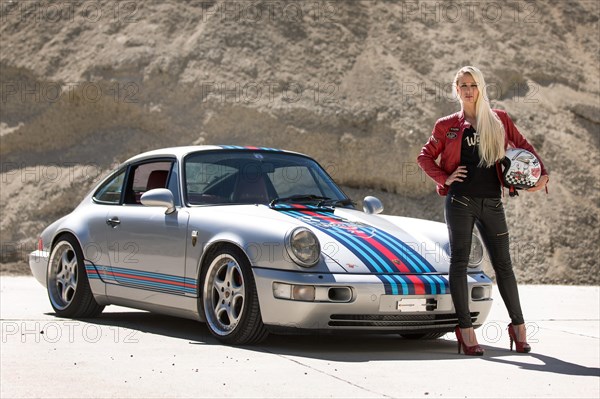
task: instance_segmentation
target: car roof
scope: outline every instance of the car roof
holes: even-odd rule
[[[171,157],[175,156],[176,158],[181,159],[185,156],[190,153],[202,151],[226,151],[235,150],[252,152],[261,151],[284,153],[306,156],[306,155],[296,152],[272,148],[267,147],[249,146],[223,145],[198,145],[196,146],[185,146],[171,147],[153,150],[136,155],[128,159],[125,163],[127,164],[150,158],[163,157]]]

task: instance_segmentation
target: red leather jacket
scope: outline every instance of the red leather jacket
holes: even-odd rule
[[[429,177],[437,183],[437,193],[443,196],[447,194],[449,187],[445,185],[445,181],[456,169],[460,165],[463,131],[471,125],[465,121],[463,110],[437,120],[431,136],[422,149],[417,159],[419,165]],[[511,147],[524,149],[533,153],[539,159],[542,170],[542,175],[549,175],[541,159],[533,147],[518,130],[506,112],[502,110],[494,109],[493,111],[498,115],[504,127],[506,135],[505,148]],[[496,162],[496,167],[500,177],[501,175],[500,164]],[[441,155],[439,166],[435,160]]]

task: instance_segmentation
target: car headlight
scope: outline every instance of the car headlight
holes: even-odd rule
[[[484,252],[483,245],[480,238],[476,234],[472,234],[471,248],[468,266],[472,268],[478,267],[481,263],[483,259]]]
[[[319,261],[320,255],[320,244],[314,233],[308,229],[303,227],[298,227],[291,231],[286,240],[286,248],[292,260],[302,267],[312,267]]]

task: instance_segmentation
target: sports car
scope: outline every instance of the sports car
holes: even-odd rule
[[[203,321],[211,333],[223,343],[237,345],[261,342],[269,333],[352,332],[394,333],[409,338],[438,338],[458,325],[448,286],[449,248],[447,227],[444,223],[382,214],[383,206],[376,197],[365,197],[362,211],[335,183],[325,169],[307,155],[272,148],[210,145],[160,149],[134,156],[101,181],[71,213],[54,222],[40,234],[37,250],[29,254],[30,267],[35,278],[46,287],[51,305],[58,317],[88,318],[100,315],[105,306],[112,304]],[[468,278],[471,315],[475,326],[483,325],[492,305],[492,281],[482,270],[484,251],[480,238],[473,236]]]

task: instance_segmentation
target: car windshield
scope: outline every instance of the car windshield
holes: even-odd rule
[[[297,203],[342,206],[352,205],[347,197],[336,185],[326,172],[313,160],[304,156],[272,151],[218,151],[216,152],[199,152],[186,156],[184,163],[186,197],[188,205],[225,204],[242,204]]]

